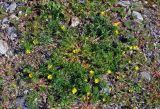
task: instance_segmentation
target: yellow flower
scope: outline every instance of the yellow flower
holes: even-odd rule
[[[131,60],[129,60],[128,63],[131,64]]]
[[[52,69],[53,67],[53,65],[52,64],[48,64],[47,68],[48,66],[48,69]]]
[[[52,80],[53,76],[51,75],[49,75],[47,76],[48,80]]]
[[[77,93],[77,89],[74,87],[72,90],[72,94],[73,94]]]
[[[102,101],[105,102],[106,100],[106,98],[103,98]]]
[[[31,52],[31,50],[30,49],[26,49],[26,54],[30,54]]]
[[[80,52],[81,51],[80,48],[76,48],[78,49],[74,49],[72,52],[76,54]]]
[[[21,43],[24,43],[24,40],[21,40]]]
[[[105,12],[103,10],[100,14],[101,16],[105,16]]]
[[[125,55],[126,52],[124,51],[123,50],[122,55]]]
[[[116,22],[115,21],[114,26],[118,26],[120,23],[121,22]]]
[[[67,28],[63,25],[60,26],[60,27],[62,31],[65,31],[66,29]]]
[[[132,93],[134,91],[131,89],[129,89],[129,92]]]
[[[112,73],[111,70],[108,70],[107,73],[110,74]]]
[[[90,71],[89,72],[90,76],[92,77],[94,75],[94,71],[92,70]]]
[[[34,45],[37,45],[38,44],[38,40],[36,39],[34,39],[33,42]]]
[[[18,105],[17,109],[21,109],[20,105],[19,107]]]
[[[89,92],[87,92],[87,96],[90,96],[92,94]]]
[[[33,76],[33,74],[31,73],[29,73],[29,78],[32,78]]]
[[[94,81],[96,84],[100,82],[100,81],[97,77]]]
[[[117,30],[115,32],[117,36],[119,33],[119,31]]]
[[[137,50],[138,48],[137,44],[136,46],[135,44],[133,47],[134,50]]]
[[[113,91],[112,90],[112,87],[109,87],[109,92]]]
[[[137,66],[135,66],[135,70],[138,71],[139,69],[139,67]]]
[[[115,77],[118,79],[120,79],[120,76]]]
[[[88,80],[86,79],[83,81],[88,82]]]
[[[134,109],[138,109],[135,105],[133,108]]]
[[[129,46],[129,49],[132,50],[133,48],[133,46]]]

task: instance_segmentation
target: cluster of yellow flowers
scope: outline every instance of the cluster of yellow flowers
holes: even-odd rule
[[[113,25],[116,27],[118,27],[119,26],[121,22],[115,22]],[[119,33],[119,32],[116,28],[115,33],[117,36]]]
[[[92,70],[89,71],[89,76],[92,77],[94,76],[94,71]],[[100,82],[100,79],[99,78],[95,78],[94,80],[94,84],[95,82],[96,84]]]
[[[53,78],[53,77],[50,73],[47,77],[48,80],[52,80]],[[53,65],[52,64],[48,64],[47,68],[50,69],[54,68],[53,67]],[[33,78],[33,73],[29,73],[28,77],[31,78]]]
[[[139,49],[137,45],[132,45],[134,46],[130,46],[129,49],[132,50],[138,50]]]
[[[50,73],[47,77],[48,80],[52,80],[53,78],[53,77]],[[48,64],[48,67],[47,65],[48,70],[52,69],[53,67],[53,65],[52,64]]]
[[[47,77],[48,80],[52,80],[53,78],[53,77],[50,73]],[[31,73],[30,72],[28,76],[30,77],[28,78],[33,78],[33,74]]]

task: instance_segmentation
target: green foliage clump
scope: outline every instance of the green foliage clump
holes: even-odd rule
[[[94,103],[98,101],[101,101],[109,103],[111,100],[110,91],[109,91],[111,87],[104,80],[103,75],[111,75],[109,74],[117,75],[116,72],[125,72],[124,68],[130,60],[124,57],[125,53],[130,53],[130,51],[137,53],[136,49],[137,41],[136,37],[128,38],[127,31],[123,30],[117,26],[114,26],[110,17],[109,14],[106,14],[105,9],[112,5],[117,1],[111,0],[109,4],[101,5],[99,1],[93,0],[85,4],[81,4],[74,1],[67,4],[56,2],[50,2],[44,5],[40,4],[27,9],[27,13],[30,14],[37,12],[37,16],[34,16],[34,20],[27,22],[27,31],[23,35],[21,39],[21,46],[26,52],[26,54],[31,55],[33,49],[34,50],[40,46],[55,45],[55,48],[47,48],[48,52],[44,54],[45,59],[38,65],[38,68],[34,68],[30,65],[24,66],[25,70],[21,76],[27,80],[31,80],[33,84],[38,84],[40,80],[44,80],[43,84],[36,86],[32,92],[31,91],[27,98],[27,100],[31,107],[36,105],[35,100],[40,97],[40,92],[46,92],[48,96],[50,105],[55,107],[59,104],[64,107],[71,103],[75,100],[80,101],[84,101],[88,100]],[[80,20],[80,24],[75,27],[71,27],[69,23],[75,23],[71,21],[73,16],[77,16]],[[123,9],[117,9],[112,11],[117,12],[123,17],[124,17]],[[125,43],[119,40],[119,36],[123,36],[127,38],[127,42]],[[103,92],[104,88],[108,90],[108,92]],[[130,26],[129,22],[124,25]],[[50,56],[47,55],[50,50]],[[116,77],[121,80],[120,76]],[[135,91],[139,91],[138,87]],[[100,10],[96,10],[97,7]],[[25,73],[28,76],[24,76]],[[33,99],[28,99],[30,97]]]

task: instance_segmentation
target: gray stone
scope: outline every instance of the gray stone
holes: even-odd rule
[[[27,95],[29,92],[30,91],[26,89],[24,92],[24,95]]]
[[[17,6],[24,6],[26,3],[27,2],[17,2]]]
[[[4,9],[8,9],[6,8],[9,7],[10,3],[4,2],[1,3],[1,4]]]
[[[18,97],[16,100],[16,107],[21,107],[23,109],[28,109],[27,104],[26,106],[26,102],[24,98],[25,97]]]
[[[1,29],[5,29],[5,28],[9,27],[9,22],[10,22],[8,18],[9,17],[7,17],[3,18],[3,20],[1,22]]]
[[[102,91],[102,93],[104,93],[108,95],[109,95],[110,92],[108,88],[104,88],[100,91]]]
[[[15,27],[11,27],[7,28],[7,34],[10,35],[15,32]]]
[[[80,21],[78,17],[72,17],[71,22],[71,27],[75,27],[79,25]]]
[[[13,40],[18,37],[17,32],[15,27],[8,27],[7,29],[7,33],[9,37],[8,38],[12,40]]]
[[[15,33],[13,33],[8,37],[12,40],[13,40],[19,36]]]
[[[131,6],[129,5],[131,4],[130,1],[120,1],[119,0],[118,5],[125,7]]]
[[[5,17],[2,21],[2,24],[8,24],[10,22],[8,18],[9,17]]]
[[[142,79],[143,78],[146,80],[150,81],[151,79],[151,77],[150,72],[141,72]]]
[[[16,9],[17,5],[14,1],[13,3],[8,6],[10,7],[7,7],[6,11],[10,13],[11,13]]]
[[[6,55],[8,54],[6,54],[9,49],[8,45],[5,41],[1,40],[0,41],[0,54]]]
[[[143,17],[142,17],[141,13],[137,12],[138,11],[133,11],[132,16],[133,14],[134,19],[135,17],[137,21],[143,21]]]

